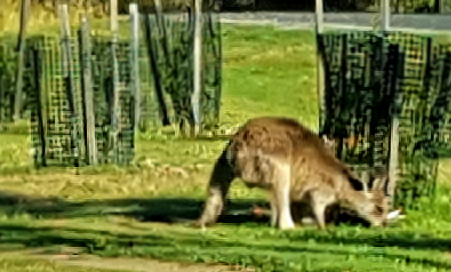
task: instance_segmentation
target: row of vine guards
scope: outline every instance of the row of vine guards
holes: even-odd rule
[[[379,31],[324,31],[322,4],[321,0],[317,0],[316,23],[317,52],[318,56],[318,91],[320,115],[319,134],[335,140],[335,155],[349,165],[371,189],[372,181],[379,177],[385,177],[389,179],[387,190],[392,208],[417,209],[420,202],[416,199],[423,197],[434,197],[437,187],[438,167],[441,157],[450,157],[451,151],[451,96],[449,84],[451,80],[451,43],[435,42],[433,37],[413,33],[390,30],[390,9],[388,0],[381,0],[381,10],[376,15],[380,21]]]
[[[20,79],[22,85],[19,96],[25,99],[19,110],[30,117],[34,159],[37,167],[56,166],[78,166],[104,164],[129,164],[134,160],[136,130],[169,125],[188,124],[195,136],[199,135],[202,125],[211,126],[218,123],[221,93],[222,67],[221,27],[218,17],[209,12],[201,12],[201,1],[196,1],[196,11],[164,16],[159,0],[156,14],[140,14],[137,3],[130,4],[130,35],[120,35],[116,0],[111,0],[110,31],[106,32],[92,31],[88,14],[80,14],[79,24],[70,24],[68,4],[59,4],[58,11],[60,22],[60,32],[33,35],[23,40],[26,45],[23,60],[23,74]],[[10,90],[17,91],[12,80],[13,76],[8,76],[8,81],[2,80],[1,95],[12,101],[19,101]],[[8,103],[0,114],[9,118],[17,109]],[[7,50],[2,49],[1,58],[11,57]],[[6,71],[2,65],[2,71],[16,72],[15,67]],[[141,22],[144,27],[143,32],[139,28]],[[7,49],[12,51],[9,43]]]

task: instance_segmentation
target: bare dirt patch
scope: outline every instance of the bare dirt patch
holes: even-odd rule
[[[68,248],[57,254],[46,254],[41,251],[28,252],[28,255],[35,258],[40,258],[52,261],[62,265],[84,267],[122,271],[151,272],[157,271],[164,272],[171,272],[175,271],[182,272],[234,272],[238,271],[247,272],[254,272],[254,269],[239,267],[241,266],[229,266],[217,264],[191,264],[171,262],[163,262],[151,259],[133,258],[105,258],[88,255],[77,255],[77,249]]]

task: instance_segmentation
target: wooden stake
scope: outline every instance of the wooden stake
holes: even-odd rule
[[[396,176],[398,165],[399,141],[399,123],[398,110],[397,99],[395,99],[394,103],[394,110],[392,114],[391,126],[390,137],[390,148],[388,172],[389,183],[388,186],[388,192],[390,199],[390,206],[392,207],[394,198],[397,180],[397,176]],[[381,29],[383,33],[384,33],[390,30],[390,4],[389,0],[381,0]]]
[[[134,126],[135,130],[139,128],[140,123],[141,107],[140,108],[141,100],[140,78],[139,71],[139,16],[138,7],[136,3],[132,3],[129,7],[131,26],[131,66],[133,78],[134,100]]]
[[[317,43],[317,94],[318,98],[319,118],[319,132],[321,133],[323,129],[325,116],[325,111],[324,113],[325,108],[324,103],[325,87],[324,64],[319,42],[319,38],[322,33],[324,28],[323,23],[324,19],[323,6],[323,0],[316,0],[315,15],[315,28]]]
[[[156,0],[154,1],[155,5],[155,8],[156,12],[158,15],[162,14],[163,10],[161,2],[161,0]]]
[[[30,13],[30,0],[22,0],[21,13],[20,31],[18,41],[18,45],[17,49],[18,55],[18,63],[16,73],[16,88],[15,93],[14,112],[13,119],[16,123],[20,119],[20,115],[22,107],[23,76],[24,66],[24,59],[26,40],[27,29]]]
[[[41,83],[41,77],[42,69],[41,65],[40,52],[37,50],[33,50],[34,82],[36,87],[37,111],[38,135],[39,133],[40,150],[34,150],[34,158],[35,166],[38,168],[47,166],[47,130],[47,126],[46,103],[47,105],[46,97],[43,93],[43,89]]]
[[[450,5],[448,1],[446,0],[437,0],[438,2],[438,10],[440,14],[450,14]]]
[[[117,153],[118,145],[119,121],[118,110],[119,112],[119,76],[117,54],[118,27],[118,0],[110,0],[110,26],[112,42],[111,45],[112,62],[113,73],[112,77],[113,81],[112,94],[111,117],[111,131],[110,135],[111,139],[110,153],[114,156],[114,160],[119,164],[118,151]]]
[[[71,33],[70,31],[69,12],[67,4],[60,4],[59,7],[59,13],[61,21],[62,44],[63,60],[63,75],[65,82],[65,87],[68,94],[69,106],[71,114],[70,120],[71,126],[71,131],[70,133],[72,157],[73,157],[75,166],[79,166],[79,143],[78,134],[76,120],[78,115],[78,110],[75,102],[76,100],[75,88],[73,80],[72,69],[71,65],[72,53],[72,48],[70,42]]]
[[[381,11],[381,30],[384,32],[389,31],[390,25],[390,0],[381,0],[380,13]]]
[[[202,65],[202,8],[201,10],[202,5],[201,0],[194,0],[195,6],[195,10],[194,14],[195,18],[194,41],[194,57],[193,66],[194,72],[193,81],[194,88],[191,100],[192,105],[193,109],[194,123],[194,135],[197,137],[200,131],[201,119],[201,115],[200,102],[202,87],[202,73],[201,75]]]
[[[97,145],[95,131],[95,122],[94,101],[94,97],[92,85],[91,60],[90,26],[87,14],[80,14],[81,34],[81,62],[83,69],[83,76],[82,80],[83,84],[84,104],[85,116],[84,116],[86,124],[86,144],[87,150],[86,158],[88,165],[97,165]]]

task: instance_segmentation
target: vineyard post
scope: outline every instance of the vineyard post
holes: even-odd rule
[[[390,138],[390,150],[389,155],[388,176],[389,182],[387,190],[390,198],[389,202],[391,207],[393,204],[394,196],[396,187],[397,179],[396,175],[398,166],[399,139],[399,122],[398,111],[397,98],[393,102],[393,110],[391,115]],[[381,20],[381,30],[385,40],[386,38],[386,34],[390,29],[390,0],[381,0],[380,4]]]
[[[324,28],[323,24],[324,22],[323,1],[321,0],[316,0],[315,11],[315,30],[317,46],[316,45],[317,51],[316,50],[317,60],[317,94],[318,98],[319,118],[319,132],[322,133],[325,117],[325,107],[324,102],[325,88],[324,65],[321,49],[320,39]]]
[[[438,5],[439,13],[444,14],[450,14],[450,4],[448,0],[436,0],[438,1]]]
[[[80,44],[81,48],[81,63],[83,70],[82,84],[84,99],[84,105],[86,125],[86,135],[87,157],[86,157],[88,165],[97,165],[97,145],[95,131],[94,97],[92,85],[91,51],[90,30],[90,24],[86,13],[80,14],[81,40]]]
[[[119,88],[119,70],[117,57],[118,27],[118,0],[110,0],[110,19],[111,43],[112,73],[112,93],[111,118],[111,122],[110,141],[111,139],[110,153],[115,156],[114,160],[118,160],[120,158],[117,158],[118,152],[116,152],[118,148],[119,118],[118,114],[119,108],[119,101],[120,97]]]
[[[202,23],[202,0],[194,0],[195,9],[194,16],[195,20],[194,29],[194,50],[193,54],[194,58],[193,65],[194,65],[193,70],[194,70],[193,83],[194,88],[191,100],[193,110],[194,122],[194,135],[196,136],[200,133],[201,114],[200,103],[202,87]]]
[[[134,94],[134,128],[137,129],[139,128],[141,113],[141,98],[139,66],[139,16],[138,7],[136,3],[131,3],[129,7],[131,26],[131,61],[132,77]]]
[[[14,112],[13,119],[16,123],[20,119],[20,115],[22,107],[23,85],[24,56],[25,52],[26,39],[27,29],[30,13],[30,0],[22,0],[21,13],[20,30],[18,39],[17,50],[18,54],[16,76],[16,85],[14,105]]]
[[[65,86],[65,90],[69,101],[70,117],[70,121],[71,129],[70,127],[71,150],[75,165],[78,166],[79,164],[79,145],[77,129],[78,127],[76,123],[77,116],[77,108],[75,103],[76,99],[75,88],[73,80],[72,69],[71,65],[72,55],[71,43],[70,39],[71,35],[70,31],[69,12],[67,3],[58,5],[61,22],[61,29],[62,51],[62,69]]]

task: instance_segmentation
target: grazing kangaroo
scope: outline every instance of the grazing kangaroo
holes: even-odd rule
[[[385,192],[381,190],[377,190],[367,193],[362,189],[362,183],[347,166],[334,157],[325,145],[320,137],[294,119],[279,117],[262,117],[249,120],[236,132],[216,162],[208,186],[208,195],[203,213],[195,225],[204,227],[215,222],[223,210],[225,201],[232,181],[236,178],[241,178],[248,187],[257,187],[269,191],[271,208],[271,225],[283,229],[295,228],[291,214],[290,203],[296,201],[300,201],[309,203],[319,228],[325,229],[325,211],[327,206],[337,203],[351,209],[374,226],[384,225],[387,211]]]

